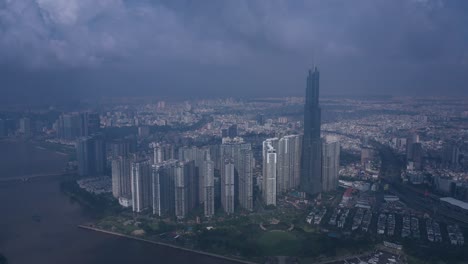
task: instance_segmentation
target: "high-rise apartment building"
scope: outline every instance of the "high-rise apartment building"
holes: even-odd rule
[[[122,156],[128,156],[130,153],[130,147],[129,142],[119,139],[121,140],[115,140],[111,142],[107,143],[109,144],[109,149],[110,153],[109,153],[112,159],[115,159]]]
[[[340,158],[340,143],[336,137],[329,136],[324,138],[322,149],[322,191],[330,191],[335,190],[338,186],[338,178]]]
[[[408,166],[409,164],[411,168],[417,170],[421,170],[422,168],[423,156],[423,152],[422,145],[419,141],[419,135],[415,133],[414,133],[407,138],[406,152],[407,164]]]
[[[97,135],[92,137],[82,137],[77,140],[76,145],[76,149],[78,165],[78,173],[80,176],[97,175],[102,175],[106,168],[106,149],[104,140],[101,136]]]
[[[58,128],[57,134],[59,138],[71,140],[81,136],[83,136],[81,126],[82,124],[80,116],[78,113],[71,113],[67,114],[63,114],[59,117],[58,122],[57,128]]]
[[[118,156],[112,160],[112,193],[115,198],[125,197],[126,198],[131,198],[131,160],[126,156]]]
[[[165,161],[170,160],[175,158],[174,151],[174,146],[170,144],[153,143],[153,154],[154,164],[157,164]]]
[[[417,143],[419,143],[419,135],[415,133],[413,133],[407,138],[406,145],[406,156],[408,161],[411,161],[413,157],[414,148],[414,144]]]
[[[223,186],[224,183],[229,183],[226,179],[226,170],[223,168],[227,161],[234,163],[234,193],[235,201],[238,201],[240,207],[251,212],[253,209],[253,172],[254,160],[252,152],[251,145],[243,142],[242,138],[237,137],[235,138],[224,138],[220,149],[221,157],[224,162],[221,171],[221,194],[223,197],[223,190],[226,190]]]
[[[231,125],[228,129],[228,135],[230,138],[234,138],[238,136],[238,129],[236,124]]]
[[[100,117],[98,113],[89,112],[85,112],[80,114],[81,128],[81,136],[90,136],[95,134],[99,132],[100,126]]]
[[[214,199],[215,199],[214,194],[214,162],[210,160],[206,160],[203,164],[203,186],[204,190],[203,194],[204,214],[206,217],[210,217],[214,215],[215,211],[214,206],[215,206]]]
[[[277,154],[276,150],[278,145],[278,138],[272,138],[264,141],[263,144],[263,186],[262,190],[263,194],[263,199],[266,205],[272,205],[276,206],[277,179]]]
[[[233,160],[226,159],[224,163],[223,168],[221,179],[221,203],[225,213],[230,214],[234,213],[235,207],[235,176],[234,174],[235,168]]]
[[[457,142],[446,142],[442,150],[442,162],[445,167],[453,169],[457,169],[461,166],[462,154],[461,148],[461,144]]]
[[[423,157],[424,153],[423,150],[422,145],[419,141],[418,143],[413,143],[412,157],[411,160],[413,163],[414,169],[417,170],[422,170],[423,164]]]
[[[289,135],[283,137],[279,139],[277,152],[277,193],[283,193],[289,190],[299,187],[300,179],[300,165],[301,153],[302,137],[299,135]]]
[[[75,139],[79,137],[83,137],[92,136],[98,133],[100,128],[100,118],[99,114],[95,113],[88,112],[80,113],[74,112],[60,115],[57,121],[57,136],[63,139],[71,140]]]
[[[134,212],[141,212],[145,210],[150,208],[152,204],[151,193],[152,195],[151,181],[152,171],[150,162],[147,160],[142,160],[140,161],[135,161],[131,163],[131,183],[132,203],[132,207]]]
[[[253,167],[255,166],[254,161],[253,155],[250,144],[248,144],[241,147],[238,159],[236,161],[236,169],[238,177],[238,199],[240,207],[246,210],[251,211],[253,210]]]
[[[183,219],[194,209],[197,204],[198,187],[195,182],[195,167],[193,161],[188,161],[168,160],[161,163],[155,164],[152,167],[152,173],[151,188],[153,213],[159,216],[171,216],[175,215],[178,219]]]
[[[203,162],[210,159],[210,148],[206,147],[202,148],[192,147],[183,147],[179,149],[179,160],[184,161],[194,161],[195,167],[196,178],[198,181],[196,184],[198,188],[198,195],[197,195],[199,203],[203,203],[204,191],[204,184],[203,186],[205,174],[203,170]]]
[[[187,176],[184,172],[184,168],[183,164],[179,163],[176,168],[175,175],[175,214],[178,219],[182,219],[185,218],[188,212],[189,202],[189,180]]]
[[[152,166],[152,196],[153,214],[160,216],[170,216],[175,215],[175,177],[177,170],[178,164],[177,160],[172,159],[161,163],[156,164]]]

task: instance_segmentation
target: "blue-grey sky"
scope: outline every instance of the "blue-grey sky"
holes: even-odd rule
[[[339,94],[446,95],[468,95],[468,0],[323,0],[319,1],[283,0],[209,0],[205,1],[83,0],[0,0],[0,91],[6,100],[25,98],[74,98],[94,96],[151,95],[169,97],[240,96],[266,96],[304,95],[306,71],[315,63],[321,68],[322,94]]]

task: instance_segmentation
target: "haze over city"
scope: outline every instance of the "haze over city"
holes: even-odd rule
[[[112,263],[263,264],[468,264],[468,126],[468,2],[459,0],[250,1],[50,0],[0,0],[0,245],[0,264],[35,263],[100,264]]]
[[[8,102],[26,99],[30,101],[50,100],[51,96],[62,99],[113,96],[165,96],[169,98],[208,97],[292,96],[304,96],[302,76],[308,68],[320,64],[322,72],[323,95],[363,95],[374,94],[397,95],[466,95],[468,63],[468,33],[466,29],[468,5],[465,1],[420,0],[396,1],[204,1],[133,1],[111,0],[88,1],[34,0],[16,0],[0,2],[0,57],[2,102]]]

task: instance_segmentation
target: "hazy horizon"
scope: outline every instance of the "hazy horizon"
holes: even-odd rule
[[[142,1],[106,0],[93,1],[30,0],[0,1],[0,77],[2,102],[67,101],[92,97],[121,96],[157,96],[174,99],[235,97],[304,96],[307,70],[317,64],[321,72],[321,94],[326,95],[375,95],[410,96],[425,95],[467,96],[468,92],[466,88],[468,67],[468,3],[464,1],[424,0],[398,1],[241,1],[237,2],[209,1],[193,3],[189,1]]]

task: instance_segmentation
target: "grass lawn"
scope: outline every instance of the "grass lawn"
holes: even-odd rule
[[[303,232],[312,233],[318,233],[318,228],[314,227],[316,226],[307,225],[309,224],[305,224],[297,227],[304,229],[303,230],[305,231]]]
[[[297,255],[301,248],[301,244],[299,239],[292,233],[283,231],[275,230],[263,233],[258,239],[257,242],[259,247],[262,251],[263,255],[286,256],[292,256]]]

